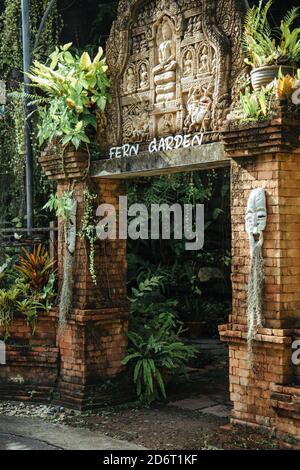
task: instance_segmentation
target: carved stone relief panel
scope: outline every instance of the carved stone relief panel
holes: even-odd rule
[[[150,86],[150,77],[149,62],[147,61],[143,61],[139,64],[138,69],[138,86],[139,90],[148,90]]]
[[[113,101],[108,110],[113,110],[114,119],[106,118],[106,129],[101,129],[102,148],[106,149],[113,136],[117,136],[114,145],[121,145],[125,142],[138,142],[170,134],[203,132],[213,134],[212,139],[218,140],[218,132],[222,126],[232,104],[232,91],[237,81],[243,62],[240,42],[242,27],[242,16],[236,0],[120,0],[117,19],[113,26],[107,46],[107,61],[111,76]]]
[[[155,85],[155,103],[165,103],[176,100],[177,69],[178,64],[177,59],[176,40],[174,31],[175,27],[170,17],[164,16],[157,29],[156,47],[157,49],[154,55],[155,59],[154,60],[155,64],[152,71]]]
[[[146,102],[142,104],[130,105],[124,106],[122,110],[123,114],[123,143],[137,142],[141,142],[146,141],[150,138],[150,126],[149,103]]]

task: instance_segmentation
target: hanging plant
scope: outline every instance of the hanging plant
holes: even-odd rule
[[[63,279],[63,283],[60,297],[59,312],[59,320],[60,328],[61,330],[64,326],[72,305],[73,281],[73,274],[74,256],[76,240],[76,222],[77,202],[73,197],[73,191],[65,191],[62,196],[52,195],[51,196],[48,202],[44,207],[45,208],[55,212],[57,217],[62,218],[64,229],[64,258]]]
[[[96,286],[97,284],[97,278],[95,268],[94,258],[95,252],[95,243],[97,239],[96,226],[97,221],[94,215],[94,203],[97,197],[96,195],[92,193],[88,190],[84,190],[84,214],[82,220],[80,232],[79,234],[81,239],[86,241],[89,246],[89,270],[93,281]]]

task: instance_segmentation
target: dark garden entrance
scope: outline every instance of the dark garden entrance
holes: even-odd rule
[[[127,281],[128,295],[134,308],[129,315],[129,334],[136,323],[131,321],[131,315],[135,316],[141,314],[136,307],[136,302],[141,295],[140,308],[142,312],[150,309],[150,317],[157,318],[161,312],[172,312],[178,317],[184,331],[181,335],[184,342],[194,346],[200,354],[189,362],[189,378],[182,376],[177,383],[169,385],[168,392],[182,399],[191,398],[193,404],[187,406],[202,406],[203,399],[198,397],[204,394],[217,396],[217,401],[208,402],[221,413],[229,413],[222,404],[229,402],[228,383],[229,367],[227,346],[219,340],[218,326],[227,323],[231,310],[231,229],[230,206],[230,173],[229,162],[224,156],[222,144],[211,144],[191,149],[182,149],[175,152],[164,152],[151,155],[144,153],[136,157],[98,161],[92,168],[93,174],[100,184],[110,181],[112,185],[117,183],[122,195],[128,195],[128,204],[143,203],[150,209],[152,204],[201,204],[205,205],[205,244],[203,250],[190,252],[186,251],[182,240],[134,240],[127,240]],[[151,285],[150,292],[143,292],[144,283]],[[112,201],[110,196],[103,201]]]
[[[215,381],[223,376],[224,388],[228,389],[228,350],[225,344],[220,342],[218,326],[227,323],[231,310],[231,282],[230,278],[231,266],[230,174],[227,168],[223,169],[175,174],[131,180],[127,186],[128,206],[143,202],[149,210],[149,216],[153,204],[173,206],[173,204],[205,204],[205,242],[203,250],[187,251],[185,247],[185,240],[174,240],[174,226],[171,231],[171,239],[165,240],[161,234],[159,239],[152,239],[149,232],[149,239],[127,240],[127,272],[128,294],[132,308],[129,318],[129,335],[139,332],[145,341],[149,341],[151,335],[156,334],[153,329],[142,329],[138,326],[145,323],[144,314],[147,310],[146,324],[167,313],[178,320],[178,327],[184,330],[179,336],[186,343],[194,346],[200,354],[189,361],[189,377],[181,377],[181,387],[175,381],[173,387],[178,395],[181,389],[188,394],[203,394],[205,371],[216,372]],[[144,286],[152,286],[145,292]],[[172,387],[170,383],[168,389],[169,395]]]

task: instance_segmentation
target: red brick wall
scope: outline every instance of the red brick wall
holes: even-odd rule
[[[24,318],[19,315],[15,315],[13,322],[10,328],[10,336],[6,345],[6,365],[0,365],[0,395],[1,399],[38,399],[43,400],[49,398],[51,389],[55,387],[58,374],[58,365],[59,351],[56,345],[56,338],[57,316],[55,311],[48,314],[41,314],[38,319],[37,328],[34,336],[32,336],[30,328]],[[0,327],[0,337],[4,335],[4,330]]]
[[[291,358],[291,344],[294,337],[299,337],[300,309],[300,167],[299,152],[267,154],[249,158],[239,158],[232,161],[232,251],[233,259],[232,270],[233,308],[229,325],[220,328],[221,337],[230,343],[230,390],[234,408],[232,416],[235,422],[245,422],[254,425],[273,427],[282,433],[300,437],[300,402],[294,402],[295,389],[293,384],[299,382],[300,368],[292,365]],[[250,263],[249,243],[244,221],[248,198],[251,191],[258,187],[265,188],[267,197],[268,222],[264,235],[265,284],[263,312],[264,327],[258,331],[254,345],[254,367],[249,362],[247,343],[247,286]],[[281,386],[280,393],[276,390],[276,386]]]
[[[127,267],[126,258],[126,241],[122,240],[117,240],[97,241],[95,249],[95,264],[97,280],[97,287],[93,282],[88,267],[89,262],[88,245],[77,236],[74,268],[73,272],[74,276],[73,303],[73,307],[77,309],[98,309],[116,307],[123,307],[127,304],[126,281],[126,271]],[[84,190],[88,189],[99,196],[97,203],[106,203],[114,205],[118,210],[119,195],[123,195],[124,188],[122,182],[117,180],[101,180],[97,185],[85,182],[76,183],[73,190],[74,197],[78,201],[77,222],[77,232],[80,232],[81,222],[84,212],[84,207],[83,198]],[[60,224],[59,237],[59,267],[60,279],[62,279],[63,265],[63,258],[62,254],[64,250],[62,224]],[[70,189],[69,184],[59,184],[58,189],[59,196],[66,190]]]
[[[95,266],[97,278],[97,285],[94,284],[89,271],[88,247],[84,241],[77,237],[74,265],[73,307],[68,319],[66,326],[58,340],[61,355],[60,382],[59,388],[62,401],[76,404],[79,408],[86,398],[87,388],[91,385],[96,385],[103,379],[117,376],[124,369],[122,362],[125,355],[127,344],[128,312],[128,306],[126,284],[126,241],[120,240],[97,241],[95,248]],[[78,201],[77,224],[77,231],[79,232],[82,218],[84,213],[83,194],[85,189],[89,187],[91,191],[98,195],[97,204],[104,203],[112,204],[118,210],[119,195],[123,195],[123,182],[112,180],[102,180],[95,184],[85,182],[77,183],[74,187],[74,196]],[[60,277],[62,280],[63,258],[61,255],[59,265]],[[60,252],[63,253],[63,237],[60,229]],[[59,185],[59,193],[68,188],[64,185]]]
[[[9,329],[10,334],[9,338],[11,342],[18,344],[25,345],[32,345],[36,346],[40,345],[45,346],[55,346],[56,342],[56,338],[57,316],[56,312],[52,311],[53,312],[40,314],[38,319],[37,328],[34,336],[32,336],[31,328],[27,323],[24,317],[19,314],[15,315],[12,323]],[[0,328],[0,338],[3,338],[5,333],[4,328]]]

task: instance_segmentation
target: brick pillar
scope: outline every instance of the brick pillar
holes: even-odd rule
[[[122,361],[124,357],[127,345],[128,311],[128,305],[126,293],[126,241],[97,241],[95,248],[95,262],[97,281],[97,286],[93,282],[89,271],[88,246],[77,236],[73,273],[74,281],[72,310],[67,320],[67,324],[58,340],[61,358],[60,375],[58,390],[58,401],[72,407],[83,408],[91,404],[91,396],[99,403],[97,396],[98,387],[105,379],[115,377],[123,370]],[[88,188],[99,195],[99,202],[106,202],[118,207],[118,197],[123,194],[123,184],[119,181],[113,180],[102,180],[95,184],[87,181],[76,182],[72,184],[74,198],[78,201],[77,222],[77,232],[79,232],[84,211],[84,191]],[[62,280],[64,247],[62,233],[62,227],[60,223],[59,244],[59,265],[60,281]],[[60,181],[58,187],[58,193],[62,194],[66,189],[70,189],[70,182]],[[107,402],[109,397],[104,397]]]
[[[221,339],[229,343],[230,359],[230,392],[234,407],[232,417],[233,422],[268,428],[275,428],[279,434],[300,438],[300,392],[299,369],[293,365],[291,360],[293,339],[300,338],[300,156],[299,123],[281,117],[274,121],[236,129],[230,129],[223,134],[226,152],[232,159],[232,271],[233,307],[229,325],[220,326]],[[259,187],[265,188],[267,197],[268,222],[264,235],[265,282],[263,310],[264,327],[259,330],[254,343],[254,365],[252,369],[248,359],[247,338],[247,287],[250,259],[248,235],[245,230],[245,216],[248,198],[251,190]]]

